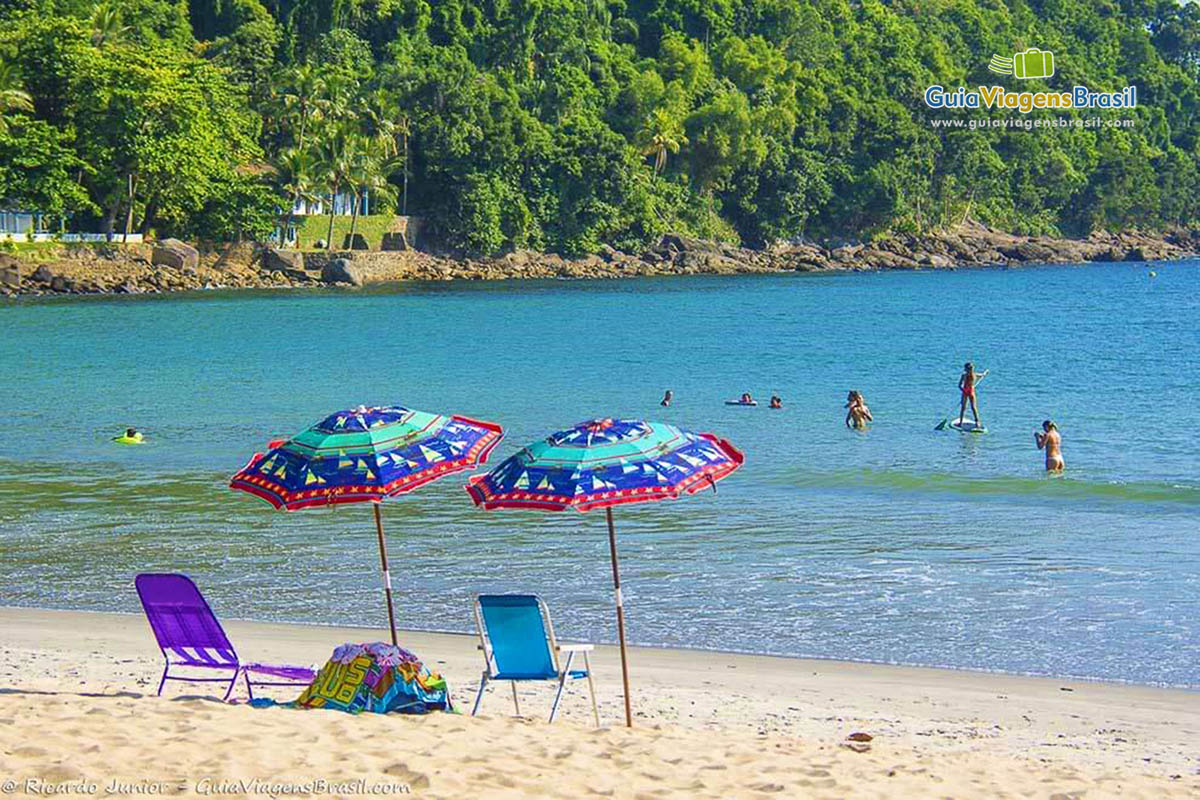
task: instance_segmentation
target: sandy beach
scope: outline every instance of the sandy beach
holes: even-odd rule
[[[942,670],[646,648],[632,650],[636,727],[622,728],[619,662],[614,648],[598,647],[594,662],[603,728],[593,728],[583,682],[568,690],[559,722],[545,724],[552,687],[521,688],[523,718],[515,718],[508,685],[490,688],[480,716],[434,714],[422,717],[351,715],[220,703],[205,684],[175,684],[162,699],[154,696],[161,662],[147,624],[140,616],[0,608],[0,790],[10,794],[305,796],[534,797],[1043,797],[1194,797],[1200,794],[1200,763],[1194,743],[1200,730],[1200,694],[1179,690]],[[341,642],[378,640],[381,632],[359,629],[226,621],[227,630],[243,659],[320,664]],[[404,632],[401,642],[448,678],[458,707],[469,712],[482,663],[472,636]],[[272,697],[291,700],[297,692],[280,688]],[[869,743],[848,740],[853,733],[869,734]]]

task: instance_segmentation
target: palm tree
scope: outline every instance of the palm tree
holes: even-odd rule
[[[395,189],[388,181],[389,176],[395,172],[399,165],[394,158],[389,158],[387,149],[374,141],[368,140],[361,143],[358,149],[352,153],[352,169],[348,177],[354,200],[350,232],[350,239],[352,243],[356,232],[357,220],[363,197],[368,193],[382,203],[395,203]]]
[[[681,147],[689,143],[684,133],[682,121],[663,107],[650,113],[635,137],[643,155],[654,155],[655,174],[661,173],[666,166],[668,153],[678,153]]]
[[[289,118],[290,126],[295,134],[295,144],[298,149],[303,149],[305,145],[305,136],[310,123],[321,120],[329,105],[328,87],[324,78],[310,64],[299,64],[284,72],[276,97],[282,117]]]
[[[367,96],[366,113],[367,128],[372,139],[380,145],[384,157],[401,157],[396,171],[402,167],[403,196],[401,214],[407,214],[407,191],[409,171],[408,155],[411,132],[410,117],[400,109],[392,95],[380,88]]]
[[[319,198],[314,181],[314,168],[313,159],[309,152],[293,148],[284,151],[280,154],[274,166],[282,189],[290,199],[281,234],[281,246],[286,246],[288,232],[294,219],[296,203],[301,200],[311,204]]]
[[[334,126],[327,132],[318,146],[319,172],[322,176],[322,182],[329,197],[329,217],[326,241],[326,250],[332,249],[332,238],[337,194],[344,188],[352,185],[352,176],[361,145],[361,136],[347,124]]]
[[[14,65],[0,61],[0,135],[8,132],[8,121],[6,116],[9,112],[16,111],[32,112],[34,109],[31,96],[25,90],[19,74]]]
[[[123,19],[120,8],[108,2],[100,2],[93,7],[91,19],[92,34],[91,38],[93,45],[100,46],[107,43],[120,41],[129,30],[129,26],[122,25]]]

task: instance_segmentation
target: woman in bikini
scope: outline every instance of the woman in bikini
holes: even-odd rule
[[[848,401],[845,406],[848,410],[845,420],[846,426],[856,429],[864,429],[868,422],[873,422],[873,417],[869,409],[866,405],[862,393],[856,390],[851,390],[848,395]]]
[[[976,426],[981,425],[977,407],[976,386],[989,373],[986,369],[982,373],[976,374],[972,362],[966,362],[958,384],[961,394],[959,421],[964,420],[966,408],[969,402]]]
[[[1042,432],[1034,431],[1035,442],[1039,450],[1045,450],[1045,468],[1047,472],[1058,472],[1064,469],[1065,463],[1061,453],[1061,437],[1053,420],[1045,420],[1042,424]]]

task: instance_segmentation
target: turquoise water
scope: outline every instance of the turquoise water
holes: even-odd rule
[[[140,570],[179,570],[194,575],[224,617],[383,625],[372,518],[364,506],[284,514],[225,488],[226,478],[269,439],[297,431],[335,409],[362,403],[396,403],[496,420],[509,431],[495,459],[552,430],[594,415],[639,415],[721,433],[745,450],[748,463],[713,495],[617,511],[631,639],[638,642],[1200,686],[1200,405],[1200,263],[1163,265],[1101,265],[984,271],[676,278],[621,281],[414,285],[357,292],[306,292],[9,302],[0,308],[0,391],[9,425],[0,449],[0,604],[137,611],[131,578]],[[385,506],[401,623],[421,628],[469,630],[469,597],[479,591],[535,590],[551,603],[562,636],[614,640],[603,516],[476,511],[452,477]],[[932,430],[956,409],[958,369],[967,358],[992,372],[979,388],[986,436]],[[1031,431],[1048,415],[1060,423],[1067,476],[1047,479]],[[862,389],[878,421],[865,434],[844,429],[842,403],[849,388]],[[146,430],[150,444],[121,448],[108,440],[129,424]],[[765,401],[758,409],[728,408],[721,402],[747,389]],[[784,411],[765,409],[772,391],[784,396]],[[675,390],[675,407],[657,406],[665,388]]]

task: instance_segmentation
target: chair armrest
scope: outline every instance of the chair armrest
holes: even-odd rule
[[[559,644],[556,649],[561,652],[581,652],[594,650],[594,644]]]

